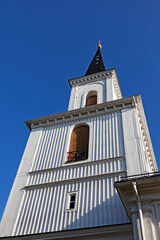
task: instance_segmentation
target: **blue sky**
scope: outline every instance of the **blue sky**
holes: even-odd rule
[[[124,0],[101,0],[97,1],[93,0],[83,0],[79,1],[71,0],[0,0],[0,104],[1,108],[0,115],[1,130],[0,139],[1,166],[0,183],[0,219],[2,214],[18,168],[29,135],[29,131],[23,121],[30,119],[65,111],[67,110],[70,93],[70,88],[67,80],[71,78],[82,76],[84,75],[96,51],[97,41],[100,38],[102,46],[102,54],[106,69],[115,68],[118,76],[124,98],[136,94],[141,94],[155,154],[160,168],[160,126],[159,122],[160,116],[159,106],[160,72],[160,2],[157,0],[136,0],[132,1]]]

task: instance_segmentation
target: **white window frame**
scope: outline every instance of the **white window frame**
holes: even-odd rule
[[[67,212],[72,211],[77,211],[78,196],[78,192],[76,191],[72,191],[74,192],[68,192],[67,194],[66,209]],[[70,210],[70,200],[72,195],[75,195],[75,203],[74,208],[71,208]]]

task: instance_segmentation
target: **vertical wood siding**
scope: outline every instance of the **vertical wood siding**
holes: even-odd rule
[[[121,175],[126,173],[126,164],[124,156],[124,151],[121,116],[121,112],[115,112],[109,114],[103,115],[63,124],[47,127],[43,129],[39,143],[30,173],[28,177],[27,188],[25,188],[24,195],[14,229],[13,235],[20,235],[80,228],[117,224],[125,223],[129,221],[120,199],[114,187],[114,181],[118,181]],[[85,123],[89,125],[89,156],[87,161],[81,161],[73,163],[66,163],[67,159],[67,153],[70,142],[70,136],[75,126],[80,123]],[[78,202],[76,211],[66,211],[67,193],[72,191],[77,191]]]
[[[95,178],[96,179],[84,180],[79,182],[59,184],[41,188],[31,189],[26,191],[19,218],[15,227],[15,235],[19,235],[37,233],[81,228],[116,224],[125,223],[129,221],[117,192],[116,191],[113,185],[114,181],[118,181],[120,178],[119,174],[118,176]],[[78,191],[78,202],[76,211],[66,211],[66,203],[67,193],[73,191]]]
[[[43,169],[53,168],[62,166],[66,163],[67,159],[67,153],[69,146],[70,136],[73,129],[76,125],[83,122],[90,126],[89,135],[89,157],[88,155],[89,160],[93,161],[102,159],[111,158],[124,155],[124,150],[122,129],[121,112],[115,112],[113,113],[104,115],[86,119],[53,126],[44,128],[41,137],[40,143],[34,161],[32,171]]]
[[[56,168],[51,170],[47,170],[33,173],[31,173],[28,181],[28,186],[49,183],[53,182],[64,181],[79,178],[83,178],[97,175],[110,174],[114,174],[118,172],[125,172],[126,170],[126,163],[125,158],[119,158],[117,159],[106,160],[96,161],[91,163],[83,164],[83,160],[79,165],[67,166],[60,168]]]

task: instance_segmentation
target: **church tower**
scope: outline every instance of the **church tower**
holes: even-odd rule
[[[155,174],[158,170],[147,125],[140,95],[123,98],[115,69],[106,70],[102,58],[100,41],[95,55],[85,75],[81,77],[69,80],[71,92],[68,111],[61,113],[26,121],[26,124],[30,131],[30,135],[8,200],[0,226],[0,239],[98,239],[127,239],[160,239],[160,212],[159,175]],[[147,192],[147,185],[151,192]]]

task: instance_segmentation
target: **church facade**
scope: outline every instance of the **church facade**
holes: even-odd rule
[[[115,69],[106,70],[101,55],[101,46],[99,41],[96,53],[84,77],[69,80],[71,91],[69,104],[67,112],[52,115],[31,120],[25,122],[30,131],[30,135],[6,206],[0,226],[0,239],[115,239],[119,240],[142,239],[147,240],[160,239],[160,179],[146,120],[140,95],[123,98]]]

